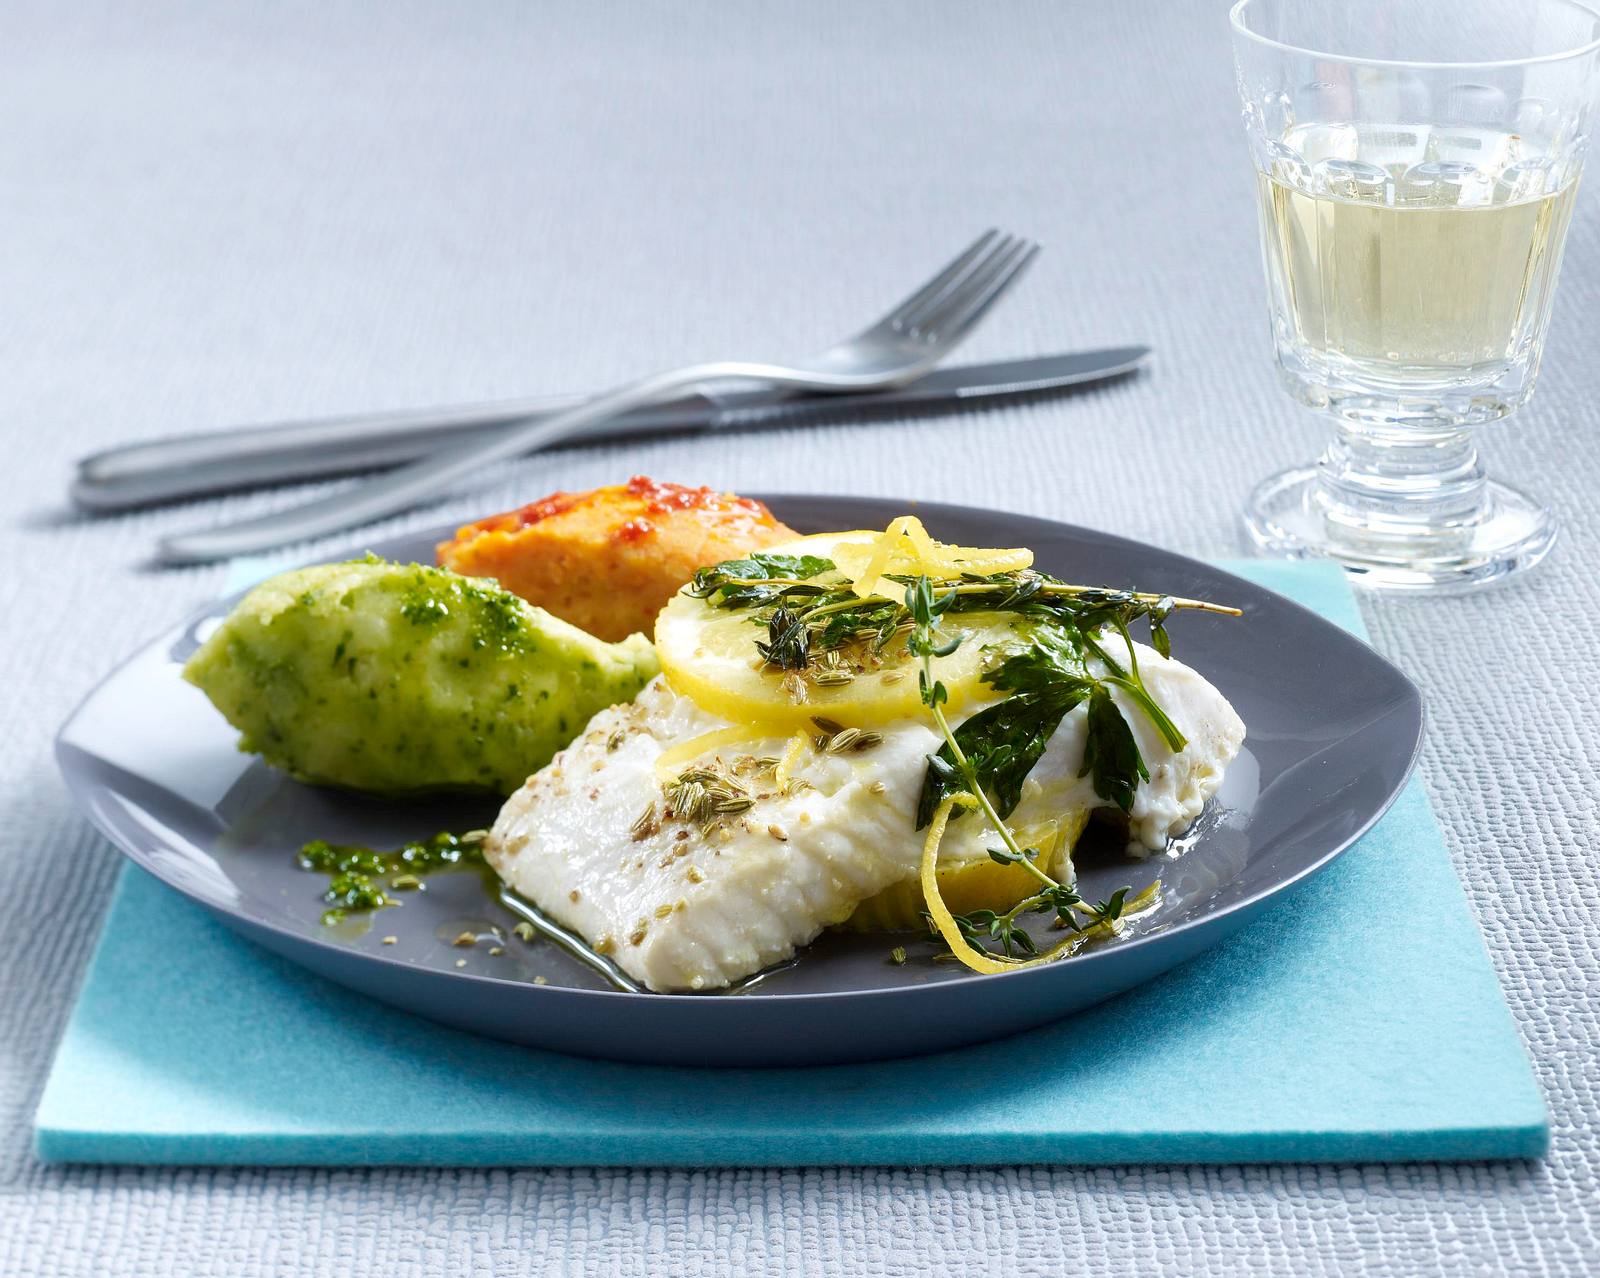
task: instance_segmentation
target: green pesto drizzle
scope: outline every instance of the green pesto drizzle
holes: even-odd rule
[[[408,842],[394,851],[384,851],[361,845],[332,844],[324,840],[313,840],[302,846],[296,860],[303,870],[329,875],[329,884],[322,897],[331,906],[320,916],[323,925],[334,926],[353,914],[368,912],[398,904],[393,892],[420,889],[422,877],[439,870],[478,866],[485,875],[492,874],[484,861],[481,845],[486,832],[477,830],[460,835],[445,831],[425,840]]]

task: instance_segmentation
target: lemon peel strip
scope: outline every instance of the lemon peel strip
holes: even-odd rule
[[[903,516],[900,521],[904,525],[903,534],[910,542],[917,558],[924,564],[932,565],[939,557],[936,548],[938,544],[932,538],[919,519],[913,516]]]
[[[882,576],[892,559],[900,538],[910,536],[910,529],[914,525],[926,541],[927,536],[919,520],[912,516],[901,516],[891,521],[877,540],[860,577],[854,581],[852,588],[857,595],[863,598],[881,594],[884,584]],[[912,544],[915,549],[916,543],[913,538]]]
[[[682,771],[684,766],[715,750],[728,746],[755,741],[772,734],[761,729],[747,726],[734,726],[708,732],[677,743],[664,750],[654,761],[654,771],[657,781],[663,783],[673,780]]]
[[[1033,565],[1033,552],[1026,548],[994,548],[965,546],[935,541],[917,517],[908,515],[894,518],[882,532],[869,541],[836,548],[835,564],[860,598],[894,598],[897,592],[885,576],[891,573],[911,575],[922,573],[937,581],[958,579],[967,574],[983,575],[1026,570]]]
[[[947,796],[937,808],[924,842],[919,871],[919,878],[930,918],[936,930],[959,962],[974,972],[992,974],[1041,965],[1067,955],[1094,938],[1119,932],[1122,921],[1141,913],[1158,903],[1161,882],[1156,880],[1125,906],[1120,919],[1115,922],[1100,924],[1072,934],[1042,954],[1025,960],[998,957],[974,950],[967,942],[939,891],[937,872],[938,848],[955,807],[976,808],[977,800],[970,794],[958,793]]]
[[[937,878],[937,863],[938,849],[953,810],[958,806],[971,809],[977,806],[977,800],[968,794],[952,794],[943,799],[937,808],[924,842],[919,871],[919,877],[930,919],[938,933],[963,965],[978,973],[991,974],[1009,970],[1017,965],[1015,961],[997,959],[990,955],[977,953],[967,943],[940,893]]]
[[[810,746],[810,738],[805,732],[797,732],[790,739],[775,769],[774,778],[779,793],[787,793],[790,785],[790,775],[801,755]]]

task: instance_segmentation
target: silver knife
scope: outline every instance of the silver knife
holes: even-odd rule
[[[157,440],[97,452],[80,460],[70,494],[77,505],[92,511],[111,512],[221,492],[365,471],[417,460],[448,444],[464,443],[583,402],[585,396],[565,396],[251,426]],[[1139,368],[1151,353],[1147,346],[1131,346],[939,369],[897,389],[863,394],[798,395],[773,389],[698,394],[620,417],[572,443],[713,429],[747,428],[856,415],[945,408],[1050,391],[1125,375]]]

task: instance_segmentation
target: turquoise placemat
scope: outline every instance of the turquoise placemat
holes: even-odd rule
[[[1549,1141],[1545,1107],[1425,796],[1416,782],[1362,842],[1244,932],[1163,978],[1069,1020],[999,1043],[906,1061],[788,1071],[710,1071],[618,1065],[540,1053],[441,1028],[333,986],[242,940],[140,871],[125,868],[37,1111],[37,1152],[47,1160],[140,1163],[682,1165],[915,1164],[1434,1160],[1539,1156]],[[1360,617],[1340,574],[1322,566],[1248,561],[1227,565],[1360,632]]]

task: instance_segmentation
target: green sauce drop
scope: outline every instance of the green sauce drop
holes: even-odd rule
[[[410,842],[391,852],[360,845],[332,844],[324,840],[313,840],[302,846],[297,858],[301,869],[329,875],[329,885],[322,898],[330,907],[320,916],[323,925],[333,926],[355,913],[369,912],[399,903],[392,893],[421,887],[421,879],[432,872],[467,866],[480,866],[488,873],[481,850],[483,831],[460,835],[444,831],[426,840]]]

